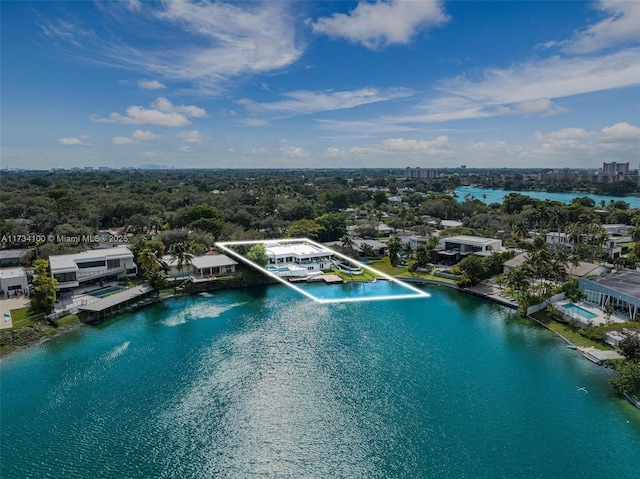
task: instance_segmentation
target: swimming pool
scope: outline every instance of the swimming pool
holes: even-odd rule
[[[597,317],[597,315],[589,311],[574,304],[569,303],[564,305],[563,308],[587,319],[593,319]]]
[[[88,293],[90,295],[96,297],[103,297],[115,292],[125,289],[120,286],[112,286],[114,287],[109,287],[98,290]]]

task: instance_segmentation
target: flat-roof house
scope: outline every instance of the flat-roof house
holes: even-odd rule
[[[619,233],[629,229],[624,225],[602,225],[609,236],[606,241],[602,246],[603,251],[605,251],[610,258],[615,259],[628,252],[628,248],[623,244],[631,242],[631,237]],[[569,239],[569,234],[562,232],[550,232],[545,235],[545,242],[555,247],[562,247],[569,252],[575,246],[574,242]]]
[[[499,239],[463,235],[442,238],[440,241],[441,250],[433,251],[432,262],[448,264],[455,264],[465,257],[471,254],[476,254],[482,256],[487,256],[493,254],[493,252],[502,250],[502,241]]]
[[[616,310],[625,312],[631,321],[636,318],[640,304],[640,272],[631,270],[619,270],[612,273],[591,279],[580,278],[578,286],[588,302],[596,304],[602,308],[610,305]]]
[[[20,265],[20,260],[25,257],[29,250],[27,249],[5,249],[0,251],[0,267],[12,267]]]
[[[181,275],[187,275],[196,278],[210,278],[235,273],[237,262],[231,258],[223,254],[206,254],[199,256],[195,256],[191,259],[191,263],[183,266],[183,272],[180,271],[178,261],[169,255],[162,256],[162,261],[167,269],[167,273],[169,277],[177,277]]]
[[[362,257],[363,249],[364,245],[369,245],[373,250],[375,256],[382,256],[386,255],[387,251],[387,244],[377,240],[370,239],[352,238],[353,249],[359,252]],[[340,241],[332,241],[332,242],[323,243],[328,246],[341,246],[342,242]]]
[[[305,242],[295,243],[271,243],[267,242],[265,245],[266,253],[269,258],[269,265],[276,266],[294,265],[299,267],[303,267],[308,271],[318,271],[331,269],[331,258],[333,253],[330,251]]]
[[[137,275],[137,266],[134,260],[134,256],[127,246],[118,246],[112,248],[91,250],[80,253],[61,255],[52,255],[49,259],[52,278],[59,280],[56,289],[69,289],[88,284],[118,279],[125,277],[133,277]]]
[[[28,280],[24,268],[20,267],[14,267],[10,268],[0,268],[0,297],[10,297],[22,294],[28,295],[29,291]]]

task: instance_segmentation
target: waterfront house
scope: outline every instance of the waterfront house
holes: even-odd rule
[[[273,267],[282,267],[290,265],[304,268],[309,272],[327,270],[331,270],[331,262],[332,252],[323,248],[304,242],[283,242],[265,242],[266,253],[269,258],[269,265]]]
[[[455,264],[472,253],[482,256],[487,256],[502,250],[502,241],[498,239],[463,235],[448,237],[440,239],[440,247],[441,249],[432,253],[432,262],[440,264]]]
[[[611,268],[605,265],[601,265],[593,263],[580,261],[578,265],[573,265],[570,261],[565,268],[566,274],[571,278],[579,278],[597,276],[611,272]],[[516,268],[525,264],[529,257],[528,252],[523,253],[503,263],[503,274],[512,269]]]
[[[167,274],[171,278],[178,278],[182,276],[191,277],[195,279],[211,278],[235,273],[238,262],[223,254],[207,254],[199,256],[194,256],[189,264],[184,264],[181,272],[178,260],[168,255],[162,256],[162,263],[164,264]]]
[[[120,245],[114,247],[91,250],[80,253],[61,255],[53,255],[49,257],[51,276],[58,281],[57,290],[71,290],[78,287],[129,277],[135,277],[138,271],[133,254],[127,246]]]
[[[603,309],[610,305],[617,311],[624,313],[631,321],[638,317],[638,309],[640,306],[640,272],[632,270],[619,270],[602,276],[590,279],[581,278],[578,285],[580,290],[585,297],[587,302],[597,305]]]
[[[20,267],[12,267],[10,268],[0,268],[0,297],[11,297],[22,294],[29,295],[29,289],[28,280],[24,268]]]
[[[628,233],[629,226],[624,225],[602,225],[607,233],[608,237],[602,248],[607,254],[613,260],[628,252],[628,245],[632,240]],[[572,250],[575,245],[575,243],[569,239],[569,234],[561,232],[550,232],[545,235],[545,242],[553,246],[551,248],[563,248],[568,252]]]

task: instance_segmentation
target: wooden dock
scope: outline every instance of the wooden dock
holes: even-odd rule
[[[345,281],[338,276],[334,274],[323,274],[321,275],[317,275],[308,277],[292,278],[289,279],[290,282],[316,282],[323,281],[327,284],[331,284],[342,283]]]

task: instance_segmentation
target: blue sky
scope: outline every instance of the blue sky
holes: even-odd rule
[[[629,161],[636,169],[640,160],[640,1],[472,1],[435,2],[390,0],[374,2],[285,1],[193,2],[184,1],[56,2],[1,1],[1,118],[2,168],[42,169],[90,166],[135,167],[148,164],[184,168],[431,167],[599,167],[603,161]]]

